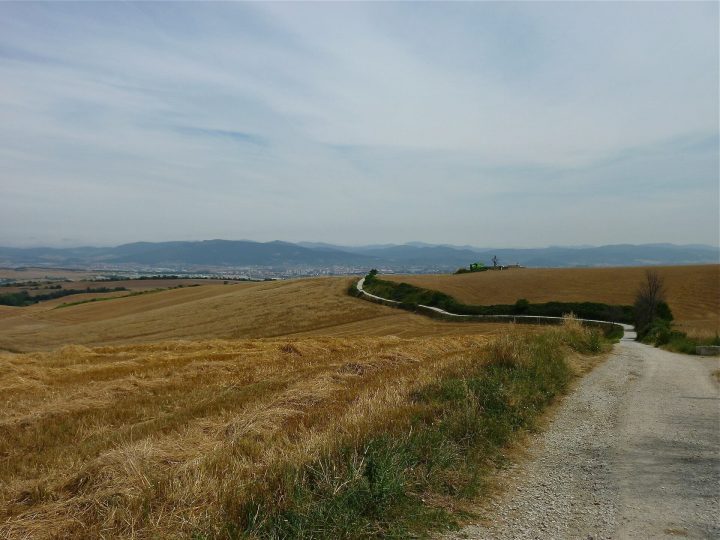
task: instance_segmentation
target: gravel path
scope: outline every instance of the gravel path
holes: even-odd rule
[[[528,456],[518,467],[500,475],[507,488],[483,508],[481,524],[469,526],[446,538],[492,539],[546,538],[720,538],[720,387],[711,374],[720,367],[717,359],[694,357],[670,353],[634,342],[629,334],[616,348],[608,360],[585,377],[577,388],[562,404],[548,429],[532,439]]]

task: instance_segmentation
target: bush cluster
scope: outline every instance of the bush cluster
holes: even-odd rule
[[[455,274],[459,274],[472,273],[482,272],[490,270],[492,268],[483,266],[482,267],[472,268],[462,267],[456,270]]]
[[[720,336],[717,335],[713,338],[694,338],[679,330],[673,329],[671,320],[664,319],[657,317],[651,323],[639,337],[639,340],[645,343],[670,350],[676,352],[687,354],[696,354],[696,347],[703,345],[711,345],[720,346]]]

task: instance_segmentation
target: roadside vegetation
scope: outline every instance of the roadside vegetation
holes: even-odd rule
[[[0,415],[0,536],[154,538],[404,538],[453,527],[468,516],[471,501],[487,489],[490,473],[506,459],[505,450],[522,432],[533,428],[544,408],[566,390],[578,366],[593,362],[576,354],[597,355],[609,346],[600,333],[569,318],[564,325],[531,332],[516,331],[493,340],[480,335],[403,339],[393,337],[174,342],[93,348],[67,346],[51,353],[0,354],[0,384],[7,402]]]
[[[666,301],[666,287],[663,279],[656,271],[648,270],[643,280],[637,289],[634,307],[636,319],[635,323],[638,339],[643,342],[675,352],[687,354],[696,354],[696,347],[704,345],[711,345],[720,346],[720,337],[717,333],[714,338],[689,337],[686,333],[673,328],[673,315]]]
[[[594,302],[557,302],[531,303],[525,299],[519,299],[513,304],[501,304],[482,306],[461,303],[448,294],[415,286],[407,283],[384,280],[377,277],[377,271],[373,270],[365,278],[364,289],[377,296],[399,302],[402,309],[415,310],[420,305],[436,307],[452,313],[464,315],[523,315],[561,317],[571,313],[580,318],[631,324],[635,321],[632,306],[612,305]]]
[[[642,342],[674,352],[693,355],[696,354],[696,348],[700,346],[720,346],[720,336],[716,334],[714,337],[703,337],[689,336],[684,332],[674,329],[671,322],[656,319],[641,340]]]

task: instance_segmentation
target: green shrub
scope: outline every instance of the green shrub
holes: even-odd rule
[[[671,351],[686,354],[696,354],[696,347],[703,345],[720,345],[720,337],[716,334],[715,338],[695,338],[687,336],[684,332],[674,329],[671,322],[667,320],[656,318],[652,322],[639,337],[642,342],[648,344],[663,348]]]
[[[667,342],[663,345],[668,349],[672,351],[692,355],[696,354],[696,347],[702,343],[699,341],[688,337],[684,332],[675,331],[670,334]]]
[[[356,281],[352,281],[348,286],[347,291],[346,291],[348,295],[355,297],[359,297],[361,294],[359,290],[357,288],[357,283]]]
[[[607,327],[603,329],[604,333],[606,339],[612,342],[616,342],[620,340],[624,335],[624,331],[622,327],[616,325],[612,325]]]
[[[14,306],[19,307],[29,305],[35,303],[30,299],[32,298],[27,291],[23,290],[18,292],[12,293],[8,293],[0,294],[0,305]]]

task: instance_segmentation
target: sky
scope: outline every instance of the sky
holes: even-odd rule
[[[0,246],[40,246],[112,245],[136,241],[227,239],[319,241],[350,245],[419,241],[497,247],[667,242],[719,244],[720,179],[718,2],[329,3],[0,3]]]

